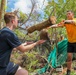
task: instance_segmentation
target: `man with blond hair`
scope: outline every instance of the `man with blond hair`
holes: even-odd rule
[[[36,42],[29,45],[26,45],[26,43],[22,44],[19,40],[15,33],[14,34],[13,29],[15,29],[17,27],[18,23],[18,19],[16,15],[14,13],[10,12],[8,14],[7,12],[4,16],[4,18],[6,25],[6,27],[2,28],[0,31],[0,75],[28,75],[28,71],[20,67],[19,65],[15,64],[14,63],[9,61],[10,60],[10,56],[12,51],[14,48],[22,52],[25,52],[31,49],[36,46],[36,45],[41,44],[45,42],[45,40],[40,40]]]

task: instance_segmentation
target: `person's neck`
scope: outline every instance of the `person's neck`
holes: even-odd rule
[[[13,27],[13,25],[7,24],[6,24],[6,27],[10,29],[11,30],[15,29]]]
[[[68,20],[73,20],[73,18],[68,18]]]

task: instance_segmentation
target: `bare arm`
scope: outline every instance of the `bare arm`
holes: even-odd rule
[[[18,48],[13,48],[14,51],[18,50],[16,49]]]
[[[74,20],[66,20],[65,19],[64,24],[76,24]]]
[[[58,24],[57,24],[50,26],[52,28],[63,27],[65,23],[66,24],[72,24],[76,25],[76,22],[73,20],[63,20],[63,21]]]
[[[49,27],[52,28],[62,27],[64,26],[60,24],[56,24]]]
[[[32,41],[30,42],[26,42],[21,45],[27,46],[25,45],[27,45],[35,43]]]
[[[45,42],[45,40],[40,40],[32,44],[24,46],[22,43],[20,46],[16,47],[16,49],[22,51],[20,52],[25,52],[35,47],[36,45],[41,44]]]
[[[29,45],[29,44],[33,44],[33,42],[26,42],[21,44],[24,46]],[[19,50],[17,48],[13,48],[14,51]]]

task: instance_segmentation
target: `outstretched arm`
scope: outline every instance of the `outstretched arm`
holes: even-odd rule
[[[52,28],[62,27],[64,26],[60,24],[56,24],[49,27]]]
[[[65,19],[64,24],[75,24],[76,26],[76,22],[73,20],[66,20]]]
[[[59,23],[51,26],[50,27],[52,28],[63,27],[65,22],[64,20]]]
[[[33,48],[37,45],[41,44],[45,42],[45,40],[40,40],[36,42],[29,45],[26,45],[26,46],[22,44],[17,47],[16,48],[16,49],[22,51],[20,52],[25,52]]]
[[[72,24],[76,25],[76,20],[64,20],[62,21],[58,24],[57,24],[50,26],[51,28],[62,27],[66,24]]]

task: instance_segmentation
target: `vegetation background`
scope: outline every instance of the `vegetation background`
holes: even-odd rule
[[[65,19],[66,19],[66,11],[71,10],[75,13],[75,18],[76,16],[76,0],[47,0],[47,5],[44,7],[45,0],[43,0],[43,5],[41,6],[45,8],[41,9],[43,8],[39,8],[43,11],[43,16],[42,18],[42,14],[37,12],[36,10],[37,6],[37,1],[35,0],[30,0],[31,2],[31,6],[32,4],[31,10],[29,14],[25,13],[24,13],[18,9],[14,10],[13,12],[14,12],[18,15],[19,19],[19,24],[17,29],[15,30],[14,31],[20,39],[22,42],[29,41],[35,41],[39,40],[39,35],[38,37],[39,31],[36,31],[32,33],[27,35],[26,33],[27,33],[26,27],[27,28],[31,26],[35,25],[44,21],[48,19],[50,15],[51,16],[55,16],[57,18],[57,22],[55,23],[58,23]],[[39,69],[43,67],[47,62],[46,63],[47,59],[47,55],[46,57],[47,49],[46,52],[44,55],[40,55],[40,49],[38,45],[37,47],[36,47],[32,50],[31,50],[28,52],[22,53],[18,51],[14,51],[12,52],[11,61],[15,61],[14,62],[19,64],[26,69],[31,73],[33,74],[33,72],[35,72]],[[65,28],[54,28],[56,29],[51,28],[49,29],[48,30],[49,36],[51,40],[53,39],[58,40],[62,34],[63,35],[65,39],[66,37],[66,32]],[[3,18],[4,14],[8,11],[5,10],[10,9],[11,9],[11,8],[7,6],[8,2],[12,1],[10,0],[0,0],[0,29],[2,29],[5,25]],[[56,42],[52,45],[52,49],[53,49],[57,42]],[[73,69],[72,75],[76,75],[75,71]],[[47,75],[46,73],[45,75]]]

